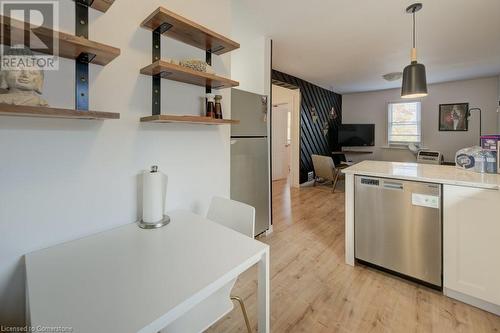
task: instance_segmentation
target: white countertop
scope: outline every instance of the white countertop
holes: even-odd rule
[[[342,170],[344,174],[351,174],[408,180],[463,186],[499,190],[500,188],[500,175],[492,174],[483,174],[459,169],[453,166],[434,165],[411,163],[376,161],[367,160],[354,165]]]

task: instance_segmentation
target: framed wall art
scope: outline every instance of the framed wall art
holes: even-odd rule
[[[439,131],[468,131],[468,121],[469,103],[456,103],[452,104],[439,104]]]

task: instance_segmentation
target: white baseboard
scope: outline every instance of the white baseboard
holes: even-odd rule
[[[495,314],[500,316],[500,306],[468,295],[449,289],[443,288],[444,295],[462,302],[476,307],[481,309]]]

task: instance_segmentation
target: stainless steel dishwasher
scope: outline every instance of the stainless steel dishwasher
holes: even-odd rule
[[[355,176],[355,255],[356,259],[419,281],[438,288],[442,288],[442,244],[441,185],[437,184],[360,176]]]

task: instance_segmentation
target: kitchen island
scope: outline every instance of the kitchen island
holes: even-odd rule
[[[360,209],[371,203],[355,202],[356,179],[360,176],[370,179],[383,179],[385,184],[394,181],[409,181],[421,183],[429,183],[439,187],[441,195],[437,203],[427,202],[422,205],[435,205],[442,212],[442,289],[445,295],[500,315],[500,175],[482,174],[461,170],[452,166],[429,165],[423,164],[374,161],[364,161],[343,170],[346,176],[345,187],[345,259],[347,264],[354,266],[358,258],[355,252],[355,209]],[[420,205],[410,201],[408,205]],[[386,200],[379,196],[376,200]],[[379,202],[384,205],[389,203]],[[410,260],[409,265],[414,264]]]

